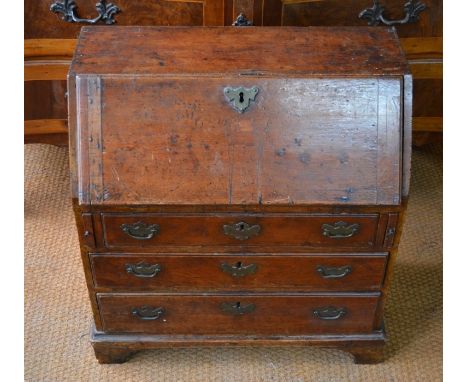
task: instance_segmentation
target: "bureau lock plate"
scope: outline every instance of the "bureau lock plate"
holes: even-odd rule
[[[236,88],[228,87],[224,88],[224,93],[226,98],[230,103],[232,107],[240,113],[242,113],[247,110],[250,105],[255,99],[259,91],[259,89],[255,86],[251,88],[240,87]]]

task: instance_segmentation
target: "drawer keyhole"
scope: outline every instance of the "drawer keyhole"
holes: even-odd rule
[[[223,302],[220,306],[221,310],[226,313],[233,315],[241,315],[254,312],[256,308],[255,304],[241,304],[241,302],[236,301],[238,302],[231,303],[233,302]]]
[[[220,266],[222,271],[234,277],[243,277],[248,275],[253,274],[257,271],[257,266],[254,262],[248,265],[244,265],[240,260],[232,265],[228,263],[221,263]]]
[[[243,221],[233,224],[229,224],[223,225],[223,230],[225,235],[233,237],[238,240],[245,240],[251,237],[256,236],[260,233],[261,229],[260,225],[251,225]]]
[[[241,92],[239,94],[239,101],[240,103],[244,103],[244,94],[245,93]]]

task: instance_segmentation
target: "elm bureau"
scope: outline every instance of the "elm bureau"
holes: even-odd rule
[[[138,350],[162,347],[217,345],[309,345],[340,348],[352,354],[357,363],[382,362],[385,339],[383,311],[407,202],[410,170],[412,79],[394,29],[363,27],[260,28],[204,27],[84,27],[81,32],[68,79],[72,195],[84,267],[94,319],[91,338],[97,359],[102,363],[124,362]]]

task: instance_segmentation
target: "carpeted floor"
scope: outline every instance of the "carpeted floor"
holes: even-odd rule
[[[389,338],[386,362],[378,365],[354,365],[349,354],[335,350],[301,347],[269,348],[225,348],[169,349],[141,352],[123,365],[99,365],[96,361],[88,338],[91,316],[69,195],[67,149],[44,145],[26,145],[25,150],[25,381],[32,381],[234,381],[327,381],[442,381],[442,149],[440,145],[429,146],[414,151],[412,186],[408,213],[391,291],[386,311],[386,327]]]

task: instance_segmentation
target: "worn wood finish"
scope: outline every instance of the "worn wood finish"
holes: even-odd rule
[[[402,204],[396,205],[381,205],[377,207],[374,205],[325,205],[321,204],[307,205],[291,204],[279,205],[275,204],[237,205],[216,205],[212,204],[198,205],[150,205],[146,204],[134,205],[84,205],[79,203],[78,198],[74,197],[71,202],[84,212],[93,212],[97,214],[110,213],[124,214],[129,213],[190,213],[232,213],[236,212],[243,213],[275,213],[279,212],[288,213],[300,213],[323,214],[375,214],[399,211],[403,210]],[[73,125],[73,121],[69,121],[69,124]],[[411,124],[409,130],[411,133]]]
[[[166,43],[164,28],[127,29],[126,34],[138,39],[147,38],[149,42],[143,49],[134,49],[124,41],[115,41],[112,51],[101,47],[102,60],[89,62],[97,43],[91,32],[94,28],[83,28],[82,35],[85,48],[78,47],[71,73],[107,72],[106,77],[85,78],[80,74],[80,86],[92,95],[92,106],[77,105],[83,112],[83,121],[99,117],[99,124],[88,124],[89,128],[77,126],[91,143],[82,146],[80,155],[93,157],[88,168],[84,169],[79,196],[81,203],[104,204],[205,204],[209,201],[215,204],[398,204],[400,200],[399,167],[400,137],[398,129],[390,128],[399,124],[400,78],[331,80],[325,79],[298,79],[317,75],[341,76],[347,73],[383,76],[407,70],[396,39],[386,39],[386,48],[395,61],[384,66],[368,63],[378,59],[374,47],[379,35],[374,30],[345,28],[333,31],[317,27],[312,40],[307,29],[243,29],[243,38],[234,49],[226,49],[226,40],[239,37],[229,29],[200,29],[195,32],[186,28],[171,29],[171,36],[181,44]],[[224,98],[223,89],[227,86],[258,87],[258,98],[241,117]],[[264,52],[253,47],[263,41],[284,41],[275,45],[281,58],[293,52],[287,37],[289,33],[294,33],[298,60],[286,75],[287,63],[271,58],[266,60]],[[216,79],[221,62],[204,59],[208,56],[234,60],[244,48],[253,52],[225,70],[230,74],[244,76],[286,76],[292,79],[232,78]],[[305,53],[302,44],[312,45],[309,50],[314,53],[324,39],[337,43],[321,55]],[[159,79],[136,79],[131,82],[123,78],[110,78],[133,71],[137,71],[143,76],[150,75],[163,77]],[[124,127],[128,109],[132,110],[139,135]],[[188,184],[190,191],[178,180],[191,171],[199,180]],[[368,47],[367,55],[361,55],[354,60],[346,59],[356,50],[357,44]],[[109,57],[116,51],[127,51],[131,59],[121,65],[118,58]],[[157,63],[141,59],[145,49],[158,52]],[[110,39],[119,29],[99,28],[105,39]],[[197,73],[213,77],[204,79],[204,87],[197,87]],[[210,39],[213,54],[206,50],[198,52],[192,45],[205,47]],[[194,78],[172,77],[182,70]],[[169,173],[159,163],[172,163],[173,169]],[[330,66],[337,59],[350,65]],[[145,147],[137,157],[133,151],[135,147]],[[144,171],[144,177],[132,177],[135,171]],[[197,122],[190,130],[185,129],[193,118]],[[340,33],[351,38],[344,45]],[[170,113],[163,113],[168,103],[172,105]],[[193,44],[186,44],[189,35],[194,36]],[[329,173],[337,174],[334,181],[330,181]],[[99,141],[100,135],[106,137],[106,143]],[[124,101],[129,108],[118,107]],[[379,30],[382,37],[387,32]],[[337,57],[326,52],[336,52]]]
[[[319,253],[332,249],[336,252],[344,253],[348,252],[385,251],[391,248],[383,246],[387,231],[397,228],[388,224],[388,214],[401,212],[401,206],[386,206],[376,210],[375,206],[358,207],[360,214],[356,214],[357,206],[300,206],[296,205],[282,206],[273,205],[241,206],[219,206],[200,205],[194,206],[182,205],[180,206],[119,206],[119,209],[107,206],[98,207],[101,212],[93,213],[94,237],[97,246],[88,248],[104,254],[110,249],[132,253],[177,253],[227,252],[236,253],[237,248],[250,253],[277,252],[289,253],[288,251],[306,253],[310,252]],[[269,226],[267,235],[261,227],[259,234],[248,239],[238,240],[224,234],[224,227],[225,222],[236,223],[241,221],[254,223],[276,222],[276,231],[286,230],[293,232],[287,244],[276,240],[275,244],[258,236],[276,236],[274,226]],[[136,240],[122,230],[122,224],[134,224],[140,222],[149,225],[158,224],[159,232],[147,240]],[[334,224],[341,221],[347,224],[361,224],[353,236],[333,239],[323,235],[323,224]],[[96,208],[80,205],[76,199],[73,204],[78,211],[96,211]],[[218,238],[218,242],[205,240],[208,232]],[[188,239],[180,240],[181,235],[187,235],[196,241],[196,245]],[[102,223],[110,216],[111,224],[107,226]],[[110,231],[111,243],[108,242],[106,231]],[[371,238],[366,242],[363,235]],[[163,242],[160,241],[162,233],[164,231]],[[289,236],[283,232],[282,237]]]
[[[385,335],[383,331],[375,332],[371,334],[363,334],[351,336],[329,335],[307,335],[297,336],[293,338],[289,336],[266,336],[262,335],[246,336],[219,335],[213,336],[204,335],[200,336],[192,335],[168,335],[108,334],[98,331],[93,328],[91,334],[91,339],[97,360],[102,364],[126,362],[135,352],[146,349],[156,349],[168,347],[173,348],[177,347],[228,346],[314,346],[338,348],[351,354],[354,358],[356,363],[377,363],[383,361],[383,350],[385,343]]]
[[[89,181],[89,199],[92,204],[205,204],[208,198],[215,204],[308,204],[312,203],[335,204],[399,204],[399,162],[393,159],[399,151],[400,135],[384,133],[390,124],[398,124],[399,110],[392,101],[399,98],[400,80],[271,80],[205,79],[203,88],[196,87],[197,79],[136,80],[131,85],[125,80],[105,79],[99,81],[103,97],[100,102],[107,106],[102,112],[101,126],[89,131],[89,135],[106,135],[106,150],[88,170],[95,178]],[[221,92],[225,86],[258,86],[259,94],[251,108],[240,117],[230,106]],[[138,136],[122,125],[126,124],[125,110],[118,107],[125,99],[129,109],[134,109],[135,127],[139,132]],[[179,181],[188,171],[200,180],[190,183],[190,193]],[[161,113],[167,103],[172,103],[175,99],[179,99],[169,113]],[[99,150],[96,143],[89,145],[89,152],[96,156]],[[160,163],[171,162],[172,170],[169,174]],[[198,122],[190,129],[185,129],[192,118]],[[328,181],[330,172],[337,174],[335,182]],[[136,178],[131,175],[142,170],[144,176]],[[135,147],[143,147],[139,155],[134,155]],[[341,113],[335,118],[335,110],[349,110]],[[88,190],[82,189],[80,194],[85,196]],[[303,99],[309,99],[308,105],[303,105]],[[192,108],[193,112],[186,114],[187,108]],[[358,115],[352,110],[364,110]],[[97,167],[102,168],[102,175],[97,172]],[[352,133],[354,140],[347,139]]]
[[[24,56],[27,61],[33,60],[56,59],[68,59],[70,63],[77,43],[77,39],[30,39],[24,41]],[[408,60],[424,63],[420,60],[433,60],[437,64],[441,63],[443,54],[442,37],[426,38],[400,38],[401,46]]]
[[[230,74],[252,77],[271,75],[280,75],[284,77],[337,76],[344,75],[356,77],[372,75],[379,76],[388,76],[397,75],[407,70],[407,64],[401,53],[401,47],[394,29],[365,27],[361,28],[341,27],[332,29],[328,28],[243,28],[131,27],[125,28],[96,26],[82,28],[75,58],[71,67],[71,73],[118,75],[126,74],[153,75],[205,75],[212,76],[217,73],[224,77]],[[145,40],[145,46],[132,44],[133,39]],[[122,30],[126,32],[127,38],[121,39]],[[322,49],[326,40],[328,49]],[[102,39],[109,42],[102,45]],[[294,62],[290,61],[293,54]]]
[[[372,332],[373,326],[372,320],[379,294],[369,294],[330,296],[290,295],[275,296],[250,294],[246,295],[225,295],[204,293],[203,295],[147,295],[97,294],[104,331],[111,333],[184,334],[238,334],[242,335],[287,333],[289,335],[326,334],[340,334],[352,332],[356,334],[368,334]],[[164,313],[157,320],[143,320],[131,312],[143,306],[164,307]],[[326,308],[330,306],[346,310],[342,317],[335,319],[322,319],[314,315],[314,310]],[[223,311],[222,304],[235,304],[239,301],[241,308],[255,305],[255,311],[239,314],[234,314]]]
[[[123,247],[151,247],[175,245],[188,245],[201,246],[214,245],[237,246],[242,245],[247,247],[263,245],[284,246],[351,247],[361,247],[368,248],[374,245],[377,227],[378,215],[357,215],[353,216],[333,215],[306,216],[294,215],[281,215],[227,214],[223,216],[215,215],[184,216],[146,215],[126,215],[104,214],[103,219],[104,240],[108,248]],[[148,225],[153,224],[158,224],[161,232],[146,240],[136,239],[132,237],[121,228],[123,224],[131,224],[142,222]],[[260,233],[245,239],[237,239],[224,233],[224,225],[233,225],[242,221],[251,226],[260,225]],[[349,237],[333,237],[325,236],[323,225],[328,224],[333,226],[338,222],[344,222],[348,226],[358,224],[355,234],[350,231]]]
[[[363,291],[380,289],[386,264],[386,253],[368,255],[348,254],[343,255],[333,254],[298,255],[290,254],[253,255],[239,254],[226,256],[209,254],[188,256],[184,254],[167,255],[115,254],[90,254],[95,287],[104,290],[108,288],[135,290],[172,291],[183,290],[224,290],[251,291],[268,290],[324,291]],[[129,272],[128,268],[142,263],[149,269],[157,264],[160,271],[148,273]]]
[[[388,28],[336,29],[242,28],[242,39],[231,29],[85,28],[69,76],[70,161],[73,202],[80,240],[81,253],[96,329],[91,338],[99,363],[125,362],[135,351],[166,346],[301,344],[338,347],[351,353],[357,363],[374,363],[383,360],[383,306],[387,294],[409,188],[413,81],[394,32]],[[227,86],[257,87],[258,94],[244,114],[234,110],[222,90]],[[108,45],[130,56],[110,58]],[[139,64],[147,48],[158,53]],[[326,272],[340,277],[323,277]],[[197,47],[209,41],[203,51]]]

